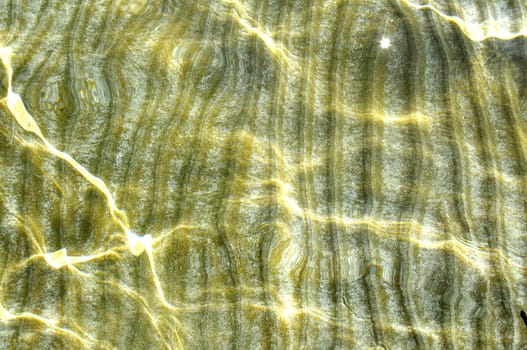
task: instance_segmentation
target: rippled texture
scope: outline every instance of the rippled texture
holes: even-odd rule
[[[159,0],[0,0],[1,109],[0,113],[0,347],[6,349],[526,349],[527,327],[519,314],[526,309],[527,151],[527,5],[526,1],[484,0],[327,0],[323,1]]]

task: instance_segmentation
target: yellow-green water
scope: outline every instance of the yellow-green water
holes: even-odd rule
[[[526,195],[527,165],[527,5],[526,1],[429,0],[193,1],[129,0],[0,0],[0,175],[0,349],[527,349],[527,324],[519,315],[526,309],[527,207]]]

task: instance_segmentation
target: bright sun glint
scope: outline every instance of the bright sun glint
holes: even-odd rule
[[[380,42],[380,44],[381,48],[385,49],[390,47],[391,46],[391,42],[389,38],[383,37]]]

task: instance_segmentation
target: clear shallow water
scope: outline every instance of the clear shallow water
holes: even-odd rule
[[[178,349],[298,349],[523,349],[526,345],[527,328],[519,313],[525,309],[526,181],[525,3],[498,1],[361,1],[254,1],[0,1],[0,57],[2,61],[2,101],[0,119],[0,347],[18,349]]]

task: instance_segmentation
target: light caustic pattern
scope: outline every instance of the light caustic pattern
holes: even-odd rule
[[[527,10],[523,1],[488,1],[458,0],[424,1],[315,0],[310,2],[223,0],[16,1],[0,0],[0,51],[2,86],[0,109],[0,348],[35,349],[518,349],[527,347],[527,328],[519,314],[527,309],[527,119],[525,28]]]
[[[419,5],[407,0],[400,1],[412,8],[420,10],[430,10],[441,18],[458,26],[467,37],[471,40],[478,42],[490,39],[511,40],[520,37],[525,37],[527,34],[527,28],[525,23],[521,23],[521,27],[516,31],[512,31],[507,27],[511,26],[510,19],[506,17],[498,18],[490,18],[482,22],[467,16],[467,18],[463,18],[463,16],[455,16],[449,15],[442,11],[432,4]]]
[[[146,253],[148,257],[150,268],[160,301],[168,308],[174,308],[164,299],[164,294],[155,270],[155,265],[152,250],[156,242],[150,233],[140,237],[131,230],[125,213],[117,207],[116,203],[110,191],[103,180],[92,174],[68,154],[57,149],[46,139],[36,122],[26,109],[20,97],[12,88],[12,76],[11,57],[12,53],[9,47],[0,48],[0,56],[6,77],[7,83],[7,95],[0,102],[6,106],[21,128],[29,132],[35,134],[44,145],[48,152],[66,162],[77,171],[82,177],[103,194],[112,218],[122,230],[126,241],[128,250],[135,256]],[[27,260],[41,257],[53,268],[58,269],[66,267],[71,271],[75,271],[81,275],[85,275],[76,269],[75,265],[84,263],[103,258],[108,255],[116,255],[123,247],[119,246],[110,250],[87,256],[68,256],[66,247],[55,252],[47,252],[47,247],[36,244],[35,249],[38,253],[32,256]],[[11,320],[27,319],[42,323],[54,332],[75,339],[83,346],[87,348],[92,348],[98,344],[95,339],[86,335],[82,330],[72,330],[59,327],[55,322],[30,313],[12,314],[3,307],[0,299],[0,321],[7,322]],[[174,330],[178,346],[183,346],[177,334],[177,326]],[[165,344],[171,348],[170,344]]]

